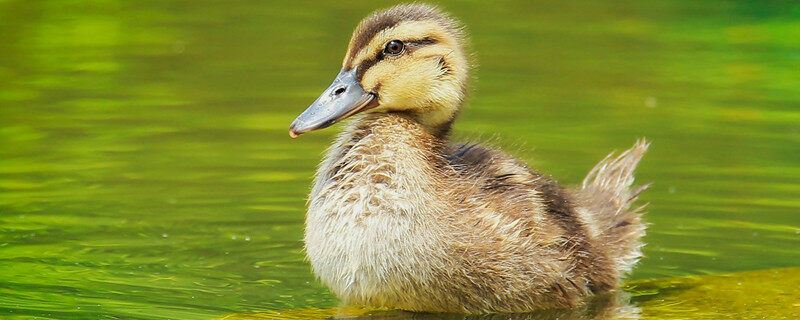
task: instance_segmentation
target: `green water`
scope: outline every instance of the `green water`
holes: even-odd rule
[[[152,1],[0,1],[0,317],[85,318],[213,318],[233,313],[333,307],[338,303],[312,276],[302,250],[304,203],[316,164],[338,127],[290,140],[286,130],[291,120],[309,104],[337,73],[350,32],[360,18],[381,5],[366,2]],[[565,183],[575,183],[610,150],[628,148],[637,137],[649,137],[654,145],[639,169],[639,180],[655,182],[641,200],[649,203],[646,257],[631,276],[637,280],[800,266],[800,3],[773,1],[628,1],[603,3],[588,0],[577,2],[446,2],[443,6],[467,23],[477,64],[470,102],[456,126],[457,138],[487,141],[503,148]]]

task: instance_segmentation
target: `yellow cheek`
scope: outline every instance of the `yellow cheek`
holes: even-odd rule
[[[422,108],[432,94],[431,90],[435,88],[434,82],[440,73],[437,59],[422,59],[406,57],[395,60],[386,60],[379,63],[368,70],[362,79],[362,84],[367,91],[377,91],[380,98],[380,109],[393,110],[402,110]]]

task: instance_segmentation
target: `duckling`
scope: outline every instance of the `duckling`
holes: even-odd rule
[[[325,128],[346,118],[354,117],[328,150],[316,174],[308,202],[304,240],[308,258],[315,274],[345,304],[365,307],[468,314],[525,312],[538,309],[582,306],[588,296],[617,289],[621,279],[640,258],[645,226],[640,219],[641,210],[630,207],[644,187],[633,187],[633,171],[649,145],[643,139],[618,156],[610,155],[594,167],[579,187],[566,188],[517,159],[498,150],[472,143],[452,143],[448,136],[465,98],[470,67],[465,50],[465,33],[459,22],[434,6],[407,3],[373,13],[358,24],[349,43],[341,70],[331,85],[290,125],[289,134],[293,138],[310,131]]]

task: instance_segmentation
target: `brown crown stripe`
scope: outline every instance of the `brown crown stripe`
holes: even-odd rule
[[[433,20],[441,22],[447,26],[456,25],[435,7],[423,5],[400,5],[387,10],[381,11],[373,14],[362,21],[357,28],[352,38],[350,48],[348,52],[346,65],[352,67],[352,61],[357,53],[361,50],[380,32],[393,27],[404,21],[416,21]]]

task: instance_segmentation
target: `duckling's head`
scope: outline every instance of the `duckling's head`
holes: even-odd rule
[[[436,134],[446,133],[459,110],[465,97],[469,65],[463,48],[465,39],[461,26],[457,21],[433,6],[418,4],[406,4],[373,13],[359,23],[351,38],[340,73],[319,98],[292,123],[289,130],[290,136],[295,137],[302,133],[327,127],[357,113],[399,112],[407,114]]]

